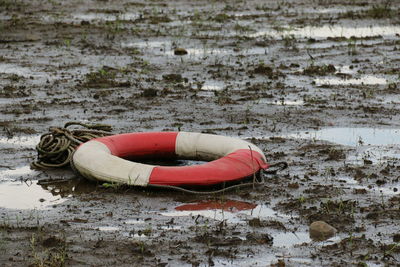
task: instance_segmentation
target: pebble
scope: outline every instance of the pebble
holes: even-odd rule
[[[309,230],[311,238],[316,241],[322,241],[327,239],[335,235],[337,231],[336,229],[327,223],[323,221],[316,221],[312,223],[311,224]]]

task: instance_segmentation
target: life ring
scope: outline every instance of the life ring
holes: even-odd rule
[[[72,162],[77,171],[85,177],[91,179],[139,186],[156,185],[188,186],[197,185],[211,185],[240,179],[251,176],[262,169],[267,169],[269,166],[263,153],[257,146],[248,142],[235,138],[209,134],[185,132],[151,132],[147,133],[132,133],[115,135],[93,139],[79,146],[72,157]],[[126,159],[141,159],[154,157],[188,159],[210,161],[204,164],[188,166],[155,166],[131,161]]]

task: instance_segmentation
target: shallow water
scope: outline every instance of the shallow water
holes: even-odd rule
[[[242,223],[252,218],[269,219],[285,218],[286,219],[291,217],[291,216],[284,214],[279,213],[270,208],[265,205],[256,205],[255,208],[251,208],[239,210],[238,208],[227,209],[227,207],[222,207],[219,209],[211,208],[207,208],[195,210],[179,210],[164,212],[160,215],[171,217],[190,216],[198,216],[198,215],[209,218],[219,221],[225,221],[228,223]]]
[[[304,101],[300,99],[289,100],[289,99],[276,100],[264,99],[260,99],[260,100],[256,102],[259,104],[267,104],[283,106],[300,106],[304,105]]]
[[[222,90],[225,86],[225,83],[220,81],[214,81],[208,80],[202,85],[201,90],[210,91],[218,91]]]
[[[33,135],[31,136],[15,136],[11,138],[4,137],[0,137],[0,146],[11,147],[9,146],[16,147],[14,146],[21,147],[32,147],[32,148],[36,146],[40,140],[40,136],[38,135]]]
[[[293,35],[297,37],[312,38],[344,37],[347,38],[354,37],[352,36],[362,38],[362,37],[383,36],[395,36],[396,34],[400,34],[400,26],[394,25],[387,25],[381,26],[377,25],[365,26],[358,26],[350,27],[342,25],[324,25],[319,27],[309,26],[300,28],[296,28],[292,27],[285,28],[281,31],[278,31],[271,29],[262,30],[252,34],[250,34],[250,37],[273,36],[279,35],[286,36]]]
[[[294,232],[296,233],[291,232],[287,232],[285,233],[280,233],[274,234],[272,235],[273,239],[273,246],[278,247],[284,247],[288,248],[293,246],[298,245],[305,243],[309,243],[312,241],[310,237],[308,232]]]
[[[0,183],[0,207],[8,209],[34,209],[41,210],[50,208],[51,205],[59,204],[65,201],[66,199],[56,196],[45,190],[41,186],[37,184],[37,181],[15,182],[8,181],[6,182]]]
[[[319,86],[324,85],[383,85],[387,84],[387,79],[379,77],[369,76],[364,76],[360,78],[340,79],[342,78],[318,78],[313,81]]]
[[[138,19],[140,15],[137,13],[127,13],[115,14],[95,13],[77,13],[72,16],[75,20],[96,21],[106,21],[127,20],[133,20]]]
[[[351,146],[360,146],[365,145],[379,146],[396,145],[400,144],[400,129],[389,129],[367,128],[363,128],[342,127],[338,128],[327,128],[315,131],[309,131],[292,134],[287,135],[286,137],[291,138],[310,139],[319,140],[323,140],[342,145]]]

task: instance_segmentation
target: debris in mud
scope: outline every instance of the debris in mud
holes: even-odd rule
[[[170,74],[166,74],[162,76],[164,80],[172,83],[180,83],[185,81],[186,83],[188,80],[187,78],[183,78],[181,74],[178,74],[172,73]]]
[[[86,75],[85,80],[82,85],[83,87],[92,88],[100,88],[121,87],[127,87],[131,86],[129,81],[120,82],[116,80],[116,74],[115,70],[107,70],[104,68],[102,68],[97,71],[89,73]]]
[[[270,79],[277,79],[280,77],[284,77],[285,75],[281,72],[278,70],[274,70],[272,67],[262,63],[258,64],[250,73],[264,75],[268,77]]]
[[[314,65],[312,64],[303,70],[303,74],[313,76],[311,75],[316,75],[321,76],[334,73],[336,72],[336,70],[335,66],[331,64],[327,65]]]
[[[323,221],[316,221],[312,223],[311,224],[309,228],[310,237],[315,240],[318,241],[322,241],[334,236],[335,235],[337,231],[335,228]]]

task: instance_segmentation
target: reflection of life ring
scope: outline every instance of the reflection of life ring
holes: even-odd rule
[[[149,133],[132,133],[115,135],[91,140],[78,147],[73,156],[73,163],[76,169],[86,178],[132,185],[145,186],[149,184],[158,185],[171,185],[175,186],[190,185],[211,185],[229,181],[233,181],[250,176],[262,169],[269,168],[264,155],[258,147],[248,142],[235,138],[208,134],[181,132],[153,132]],[[154,158],[173,158],[211,161],[200,165],[173,167],[149,165],[130,161],[123,158],[135,159]]]

